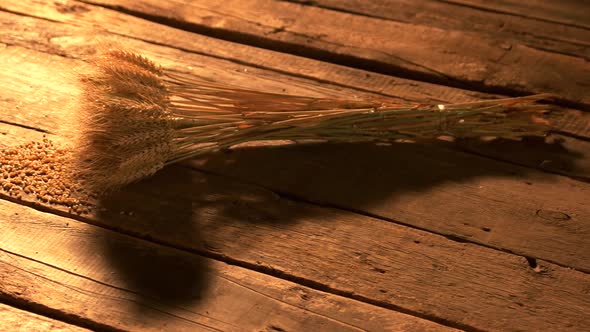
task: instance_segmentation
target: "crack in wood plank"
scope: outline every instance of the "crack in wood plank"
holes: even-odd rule
[[[364,47],[361,51],[355,50],[360,45],[364,45],[369,41],[352,42],[356,35],[348,35],[349,40],[344,42],[337,36],[306,41],[281,35],[269,39],[264,37],[264,21],[271,2],[259,0],[248,0],[260,3],[261,8],[255,24],[248,24],[249,16],[238,19],[224,18],[223,25],[207,25],[206,21],[201,22],[199,14],[188,12],[186,6],[162,9],[156,13],[147,5],[145,12],[140,9],[142,4],[129,4],[122,0],[93,1],[103,6],[128,10],[130,14],[139,16],[162,23],[170,24],[169,19],[177,23],[177,27],[190,29],[191,25],[205,26],[209,33],[225,31],[215,37],[241,42],[253,43],[268,48],[277,49],[276,45],[285,46],[280,50],[298,54],[303,52],[305,56],[347,65],[351,65],[371,71],[398,75],[433,82],[437,80],[435,75],[430,74],[426,71],[416,70],[400,63],[381,58],[372,47]],[[475,43],[481,54],[494,54],[496,40],[481,37],[476,40],[471,34],[465,33],[462,38],[459,31],[446,31],[443,43],[437,42],[429,43],[425,41],[424,49],[437,48],[429,52],[422,52],[422,57],[418,56],[421,63],[454,79],[436,82],[458,87],[472,89],[476,86],[479,91],[493,92],[507,94],[525,94],[534,91],[554,91],[562,96],[560,101],[573,106],[585,108],[583,98],[574,101],[571,97],[580,87],[564,89],[562,86],[549,88],[553,81],[536,74],[541,70],[534,69],[538,62],[546,62],[551,57],[551,66],[544,65],[545,72],[549,69],[565,72],[565,67],[578,66],[583,73],[585,67],[571,57],[566,57],[555,54],[528,52],[524,47],[516,47],[510,52],[514,54],[511,63],[526,55],[530,59],[538,59],[519,66],[528,69],[506,69],[507,64],[494,66],[486,65],[484,59],[476,59],[463,49],[460,57],[444,51],[457,40],[463,38],[462,44]],[[435,58],[447,59],[447,63],[471,65],[476,67],[451,70],[436,63]],[[406,59],[410,57],[403,54],[413,54],[409,48],[397,47],[394,52],[400,57]],[[300,21],[298,30],[293,26],[288,30],[293,33],[300,32],[304,23]],[[224,15],[231,18],[233,11],[226,8]],[[437,35],[440,30],[432,28],[428,35]],[[312,7],[305,11],[312,15],[318,14]],[[378,23],[367,23],[362,26],[369,29]],[[203,4],[192,2],[191,6],[206,8]],[[429,58],[423,55],[433,53],[439,56]],[[352,23],[360,18],[349,17]],[[389,53],[393,52],[391,47],[385,47]],[[513,71],[518,72],[518,78],[512,75]],[[576,79],[581,85],[585,79]],[[212,6],[213,11],[221,9]],[[372,34],[374,40],[379,36]],[[301,20],[307,16],[298,16]],[[246,40],[239,39],[247,36]],[[276,4],[287,4],[282,2]]]
[[[373,330],[390,326],[396,331],[413,327],[430,331],[454,330],[440,325],[359,302],[324,293],[255,272],[205,259],[207,266],[199,265],[198,273],[207,275],[210,280],[209,294],[201,299],[206,303],[172,303],[165,305],[161,298],[155,299],[131,279],[150,273],[170,274],[166,281],[183,284],[192,280],[182,278],[181,270],[159,270],[163,265],[179,261],[177,269],[204,259],[198,256],[125,236],[72,220],[34,211],[28,208],[0,201],[0,214],[13,216],[3,224],[12,230],[0,231],[3,256],[0,260],[0,274],[7,282],[0,284],[0,292],[12,298],[31,301],[40,305],[49,305],[65,314],[75,315],[84,319],[112,324],[113,328],[128,330],[159,330],[163,327],[177,331],[193,331],[196,324],[206,324],[210,329],[227,331],[254,330],[265,324],[275,324],[290,330],[309,330],[320,326],[341,331]],[[95,308],[106,305],[100,310],[86,311],[80,304],[91,298]],[[140,316],[135,317],[128,304],[141,306]],[[43,298],[41,290],[54,294],[51,298]],[[68,224],[68,232],[54,226]],[[127,268],[118,263],[120,259],[132,266]],[[302,291],[309,295],[306,300],[298,296]],[[138,265],[137,260],[145,261],[146,266]],[[25,288],[21,290],[19,281],[28,281],[22,284]],[[185,284],[185,292],[191,292],[190,287]],[[6,210],[6,204],[13,207]],[[46,241],[38,241],[39,236]]]

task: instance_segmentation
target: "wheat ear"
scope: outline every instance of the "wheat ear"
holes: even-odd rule
[[[94,61],[95,71],[81,78],[82,94],[77,127],[78,137],[74,153],[75,166],[82,174],[83,179],[95,193],[104,193],[153,174],[166,165],[209,152],[256,140],[295,140],[318,139],[330,142],[345,142],[391,140],[403,138],[416,139],[432,139],[442,135],[465,137],[492,136],[514,138],[532,135],[544,135],[550,127],[546,117],[548,106],[534,103],[548,95],[541,95],[448,105],[398,104],[379,101],[350,101],[275,94],[249,90],[212,82],[202,78],[165,70],[143,56],[119,49],[110,49]]]

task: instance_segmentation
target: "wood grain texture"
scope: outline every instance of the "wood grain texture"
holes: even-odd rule
[[[31,12],[53,20],[61,20],[79,25],[98,24],[106,26],[118,34],[128,34],[133,38],[150,38],[159,44],[169,44],[176,48],[182,47],[180,41],[189,40],[193,52],[208,54],[203,56],[120,38],[119,42],[141,51],[169,68],[198,74],[216,80],[263,90],[326,97],[337,97],[386,98],[400,101],[407,100],[437,102],[454,102],[494,97],[489,95],[474,95],[462,90],[410,81],[401,81],[381,75],[370,75],[361,71],[296,57],[237,45],[196,35],[125,16],[119,13],[86,5],[72,4],[77,10],[67,10],[53,2],[53,6],[32,6]],[[0,105],[6,108],[11,107],[17,111],[4,114],[2,120],[21,124],[34,123],[36,114],[46,114],[51,110],[71,107],[77,88],[72,82],[72,73],[84,63],[77,61],[67,60],[57,56],[39,55],[36,50],[72,57],[83,58],[93,51],[96,44],[96,32],[67,25],[56,25],[43,21],[11,15],[3,15],[4,23],[11,28],[5,30],[1,40],[10,46],[0,56],[5,68],[10,68],[6,75],[6,94],[0,97]],[[531,152],[531,144],[509,143],[500,145],[507,149],[498,149],[499,145],[463,144],[462,149],[532,167],[545,169],[579,178],[590,178],[590,170],[587,166],[585,151],[590,151],[590,143],[554,134],[546,143],[536,144]],[[562,132],[590,138],[590,115],[569,109],[558,126]],[[54,132],[63,119],[57,120],[60,115],[67,114],[69,110],[63,110],[37,122],[40,128]],[[34,94],[26,94],[15,103],[14,96],[19,94],[18,89],[25,91],[39,91]],[[45,76],[53,83],[46,90],[36,85],[45,81]],[[31,54],[14,45],[34,50]],[[27,86],[22,83],[23,78],[31,78]],[[315,73],[310,78],[307,74],[312,67]],[[140,31],[152,31],[161,32],[147,34]],[[22,8],[27,2],[18,2]],[[218,59],[227,57],[231,62]],[[40,35],[30,31],[40,31]]]
[[[68,317],[107,327],[124,330],[159,331],[163,330],[186,331],[354,331],[406,330],[443,331],[455,330],[425,320],[322,292],[269,276],[119,234],[73,220],[41,212],[19,205],[0,200],[0,218],[2,226],[0,233],[0,296],[50,308]]]
[[[587,259],[588,211],[583,199],[589,195],[584,183],[499,163],[488,164],[480,158],[430,146],[395,145],[390,147],[358,146],[315,146],[242,150],[216,156],[199,164],[232,175],[236,167],[262,167],[249,173],[247,181],[260,182],[256,171],[273,170],[271,186],[288,193],[293,176],[300,181],[290,195],[328,185],[341,192],[333,196],[342,202],[354,201],[344,208],[394,215],[400,209],[401,224],[427,223],[426,232],[349,212],[299,203],[259,187],[175,166],[102,202],[96,214],[83,220],[174,246],[189,249],[344,296],[472,330],[582,330],[588,326],[590,275],[535,258],[547,258],[560,264],[584,269]],[[357,327],[380,330],[408,316],[389,317],[391,312],[351,300],[350,307],[325,299],[326,294],[254,272],[217,263],[187,253],[108,232],[89,225],[24,208],[20,212],[9,202],[6,208],[0,208],[0,220],[11,220],[0,232],[4,258],[11,264],[1,264],[0,274],[18,282],[1,284],[7,297],[48,306],[91,322],[115,323],[122,327],[164,326],[172,313],[176,331],[195,322],[229,331],[245,318],[252,328],[272,330],[351,330]],[[84,13],[109,13],[90,6],[53,1],[55,11],[77,17],[79,25],[47,23],[56,29],[29,29],[40,20],[18,18],[24,34],[2,34],[5,59],[20,59],[3,65],[10,69],[20,62],[40,63],[39,68],[60,64],[65,57],[82,58],[93,46],[87,26],[101,21],[85,22]],[[310,91],[316,95],[345,95],[354,90],[333,90],[329,85],[311,86],[307,80],[257,68],[247,74],[243,64],[154,45],[123,37],[124,43],[140,49],[169,67],[190,72],[193,63],[200,63],[195,72],[219,79],[284,89],[297,82],[290,91]],[[46,110],[35,117],[15,119],[33,127],[43,127],[43,117],[53,118],[53,127],[59,127],[67,112],[55,116]],[[78,305],[100,300],[108,310],[96,314]],[[150,286],[162,276],[153,270],[172,272],[165,276],[167,290]],[[7,144],[24,128],[6,130],[0,138]],[[30,69],[31,80],[39,90],[47,70],[37,75]],[[211,269],[204,288],[194,284],[208,265]],[[462,237],[503,251],[458,241]],[[394,183],[390,173],[406,162]],[[303,199],[321,200],[322,190]],[[50,206],[36,205],[40,209],[64,214]],[[29,102],[30,106],[42,110],[43,101]],[[52,93],[68,97],[74,88]],[[130,311],[137,320],[120,322]],[[206,305],[196,309],[188,304],[200,300]],[[448,238],[435,235],[429,226],[442,231]],[[425,329],[413,322],[404,329]],[[119,14],[119,27],[130,17]],[[374,188],[358,186],[365,178]],[[370,328],[355,322],[378,322]],[[204,289],[215,296],[198,297]],[[90,290],[105,296],[71,291]],[[418,320],[436,330],[443,327]],[[331,160],[327,163],[316,156],[324,154]],[[527,202],[536,193],[548,194]],[[530,256],[528,261],[509,252]],[[271,159],[286,158],[267,163],[266,152]],[[278,77],[289,80],[277,86]],[[147,34],[139,29],[137,39]],[[351,153],[359,158],[350,163]],[[4,104],[10,109],[16,101]],[[24,78],[16,86],[28,83]]]
[[[567,100],[588,105],[590,101],[585,93],[590,83],[590,67],[585,59],[534,49],[515,41],[506,45],[506,40],[458,30],[449,30],[378,19],[274,0],[188,1],[156,1],[98,0],[92,2],[132,11],[152,17],[178,22],[188,28],[221,37],[301,55],[360,67],[367,66],[379,72],[453,84],[460,82],[482,89],[492,89],[525,93],[540,92],[552,92]]]
[[[42,316],[26,311],[22,310],[0,303],[0,330],[8,332],[19,332],[42,331],[69,332],[76,332],[91,331],[86,329]]]
[[[590,275],[538,260],[538,273],[521,257],[472,244],[456,242],[433,234],[345,212],[293,202],[256,187],[235,184],[222,179],[193,172],[181,167],[172,167],[153,178],[133,186],[104,202],[94,222],[126,232],[157,239],[163,243],[191,249],[208,251],[212,255],[229,258],[242,265],[265,271],[349,297],[471,329],[488,330],[565,330],[578,331],[588,324],[585,313],[590,307]],[[94,274],[93,278],[120,287],[113,279],[124,273],[135,275],[136,268],[126,268],[127,260],[119,259],[128,249],[111,244],[113,236],[93,232],[87,237],[76,227],[77,223],[65,220],[58,224],[45,225],[36,218],[34,230],[26,227],[29,218],[12,216],[0,232],[4,249],[13,251],[12,244],[17,245],[21,253],[54,264],[83,275]],[[72,260],[71,265],[46,261],[57,248],[76,248],[74,257],[84,257],[89,254],[99,252],[111,265],[95,266],[97,258],[82,265],[70,255],[63,257],[59,261]],[[207,303],[208,317],[223,319]],[[49,236],[51,229],[59,230],[61,237]],[[106,271],[115,272],[112,276],[96,277]],[[104,250],[92,247],[103,242]],[[221,294],[213,293],[209,298],[218,298]],[[46,243],[46,248],[34,243]],[[138,290],[128,285],[125,289]],[[172,278],[175,284],[184,284]],[[182,260],[182,266],[190,266]]]
[[[237,176],[282,192],[294,194],[317,202],[330,204],[395,220],[439,233],[454,236],[585,270],[590,270],[589,259],[578,252],[589,245],[583,236],[588,233],[587,210],[584,206],[587,185],[566,179],[486,160],[481,158],[434,147],[397,145],[390,148],[366,147],[357,145],[333,150],[331,146],[322,148],[248,150],[239,154],[234,166],[225,164],[226,158],[220,155],[201,167],[228,175]],[[50,75],[49,68],[67,67],[71,60],[11,45],[1,53],[7,64],[4,70],[18,71],[9,77],[28,77],[30,82],[17,81],[1,99],[18,98],[19,102],[27,105],[26,120],[29,125],[55,132],[60,129],[47,125],[63,123],[68,113],[60,111],[59,104],[49,108],[24,94],[17,94],[22,84],[33,85],[41,95],[46,84],[56,100],[66,100],[68,95],[54,89],[52,81],[45,82],[42,75]],[[288,88],[287,83],[273,78],[268,72],[236,73],[223,67],[226,63],[202,56],[131,40],[126,43],[131,47],[140,49],[166,66],[177,69],[186,68],[193,63],[200,63],[207,67],[198,73],[209,77],[229,80],[233,83],[267,88],[275,91]],[[577,148],[586,154],[577,157],[574,151],[561,154],[558,145],[548,158],[545,145],[540,144],[537,155],[529,154],[527,160],[532,166],[553,167],[567,172],[569,167],[584,167],[584,163],[572,164],[572,159],[588,160],[587,144]],[[74,39],[50,37],[63,42],[63,52],[80,57],[86,49],[81,46],[87,39],[83,34]],[[567,222],[552,222],[538,217],[535,211],[544,209],[559,211],[569,216]],[[521,156],[530,148],[527,144],[519,145],[507,143],[495,147],[510,160],[518,159],[506,152],[512,147],[514,155]],[[292,89],[317,94],[331,90],[300,80],[293,80],[298,84]],[[425,209],[417,214],[407,204],[416,201],[413,194],[416,190],[420,193],[418,203],[413,207]],[[476,195],[461,206],[445,203]],[[498,199],[510,202],[498,207],[500,214],[491,209]],[[441,204],[447,209],[444,214],[426,207]],[[16,63],[26,63],[29,72],[20,71]],[[467,226],[460,222],[445,222],[467,217]],[[481,229],[494,227],[494,237]],[[534,192],[540,193],[531,203],[527,198]],[[476,189],[481,181],[485,182],[485,191]],[[588,174],[588,168],[581,168],[581,174]],[[11,79],[3,83],[9,85],[16,81]],[[350,188],[357,188],[357,193],[350,193]],[[2,117],[10,117],[12,113],[3,113]],[[346,93],[340,89],[332,94]],[[520,236],[514,238],[515,228]],[[347,155],[357,156],[352,161]],[[401,188],[402,200],[397,195]],[[514,205],[512,198],[519,198]],[[554,187],[555,182],[564,185]],[[526,182],[540,185],[531,186]],[[330,191],[334,187],[334,197]]]
[[[92,51],[97,44],[96,39],[113,39],[124,45],[142,45],[116,36],[121,35],[196,53],[207,57],[186,57],[182,51],[177,53],[187,65],[179,68],[171,58],[165,63],[174,65],[177,70],[193,72],[231,83],[246,84],[247,80],[221,75],[213,76],[202,68],[211,69],[222,66],[227,70],[246,73],[252,79],[263,78],[275,84],[248,83],[256,88],[279,92],[300,93],[322,96],[384,98],[395,101],[406,101],[440,103],[462,102],[502,97],[497,95],[481,93],[372,73],[356,69],[313,60],[215,39],[157,24],[114,11],[73,1],[61,2],[38,3],[26,0],[19,2],[0,5],[8,10],[41,17],[47,20],[69,23],[76,26],[58,26],[46,22],[8,15],[2,18],[8,28],[4,33],[3,42],[9,45],[26,47],[54,54],[82,57]],[[558,128],[567,133],[590,138],[590,116],[573,110],[563,110],[566,114],[565,121],[558,123]],[[108,35],[102,30],[96,30],[96,26],[107,27]],[[211,61],[210,57],[229,61]],[[303,86],[304,90],[296,89]]]
[[[590,233],[590,208],[587,203],[590,196],[590,184],[489,160],[481,159],[455,151],[409,144],[392,146],[352,145],[325,145],[259,149],[239,149],[228,155],[218,154],[200,162],[197,167],[213,173],[232,177],[308,201],[364,213],[438,233],[471,241],[529,256],[541,258],[586,271],[590,271],[590,249],[587,237]]]
[[[541,260],[530,260],[537,265],[533,269],[524,257],[453,240],[427,232],[344,211],[324,208],[287,199],[263,188],[234,182],[223,178],[197,172],[181,166],[173,166],[142,182],[129,187],[102,202],[95,214],[84,218],[89,222],[177,247],[204,252],[256,270],[263,271],[334,293],[468,329],[499,331],[508,330],[582,330],[588,323],[584,314],[590,307],[590,275]],[[0,242],[5,250],[17,250],[27,257],[51,257],[58,248],[75,248],[76,258],[100,252],[104,262],[82,264],[70,255],[50,263],[83,275],[91,274],[95,280],[101,280],[118,287],[123,287],[112,280],[128,280],[125,289],[139,293],[146,290],[141,277],[146,270],[128,263],[147,256],[148,271],[159,270],[171,271],[168,265],[160,268],[162,261],[144,253],[144,249],[118,242],[116,236],[80,230],[78,222],[59,218],[61,224],[45,224],[23,212],[13,215],[15,207],[0,209],[0,220],[11,220],[0,228]],[[163,262],[174,261],[194,272],[191,262],[166,255]],[[25,199],[27,203],[55,213],[66,212]],[[492,239],[496,237],[496,228],[474,229]],[[549,219],[560,215],[555,210],[540,214]],[[188,289],[185,281],[174,279],[172,284]],[[462,219],[456,217],[441,222],[460,223]],[[520,231],[516,222],[512,228],[514,238]],[[582,258],[587,250],[582,246],[576,254]],[[431,201],[436,208],[432,213],[439,213],[441,205]],[[554,237],[567,241],[564,235],[553,232]],[[96,273],[117,272],[99,278]],[[527,242],[532,246],[538,239],[528,238]],[[184,271],[170,275],[193,275]],[[61,236],[47,236],[57,231]],[[414,213],[428,210],[415,209]]]
[[[451,30],[474,32],[495,38],[504,38],[508,48],[514,40],[533,48],[590,59],[590,33],[588,28],[578,27],[531,17],[530,2],[523,6],[530,6],[526,11],[515,12],[478,6],[477,1],[399,0],[393,1],[387,0],[290,0],[288,1],[305,4],[372,17]],[[565,1],[554,1],[551,5],[555,7],[567,7],[559,12],[571,15],[577,13],[583,13],[589,11],[578,1],[573,1],[569,4]],[[481,1],[480,4],[486,4],[490,7],[501,7],[501,1]],[[544,8],[543,15],[552,14],[557,11]],[[520,3],[513,5],[513,9],[524,5]],[[588,24],[579,20],[576,24],[581,25]],[[538,10],[539,2],[533,7]],[[543,4],[548,5],[545,0]]]
[[[534,0],[525,2],[514,0],[503,0],[491,2],[483,0],[450,0],[449,2],[481,8],[492,11],[504,12],[525,17],[529,17],[554,22],[570,25],[583,27],[590,31],[590,3],[584,0],[580,1],[576,0],[554,1],[550,1]]]

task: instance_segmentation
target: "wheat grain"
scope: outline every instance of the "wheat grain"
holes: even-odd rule
[[[68,165],[68,161],[72,158],[69,150],[58,147],[50,139],[45,138],[40,142],[31,142],[15,147],[8,147],[0,150],[0,188],[8,195],[18,199],[27,198],[50,204],[68,208],[68,212],[80,214],[89,213],[93,199],[92,195],[84,189],[81,182],[75,180],[78,176],[72,176],[73,171]]]

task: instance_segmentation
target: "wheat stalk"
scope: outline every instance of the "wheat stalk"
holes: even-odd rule
[[[95,69],[92,74],[81,77],[82,93],[78,120],[74,128],[78,135],[74,152],[75,165],[90,188],[98,193],[104,193],[153,174],[167,165],[205,153],[256,140],[296,140],[319,139],[330,142],[376,141],[402,139],[430,139],[445,135],[460,137],[492,136],[513,138],[545,134],[549,127],[545,116],[547,106],[534,103],[548,95],[541,95],[448,105],[398,104],[376,101],[350,101],[285,95],[253,91],[216,83],[197,77],[165,70],[143,56],[123,50],[111,49],[94,61]]]

